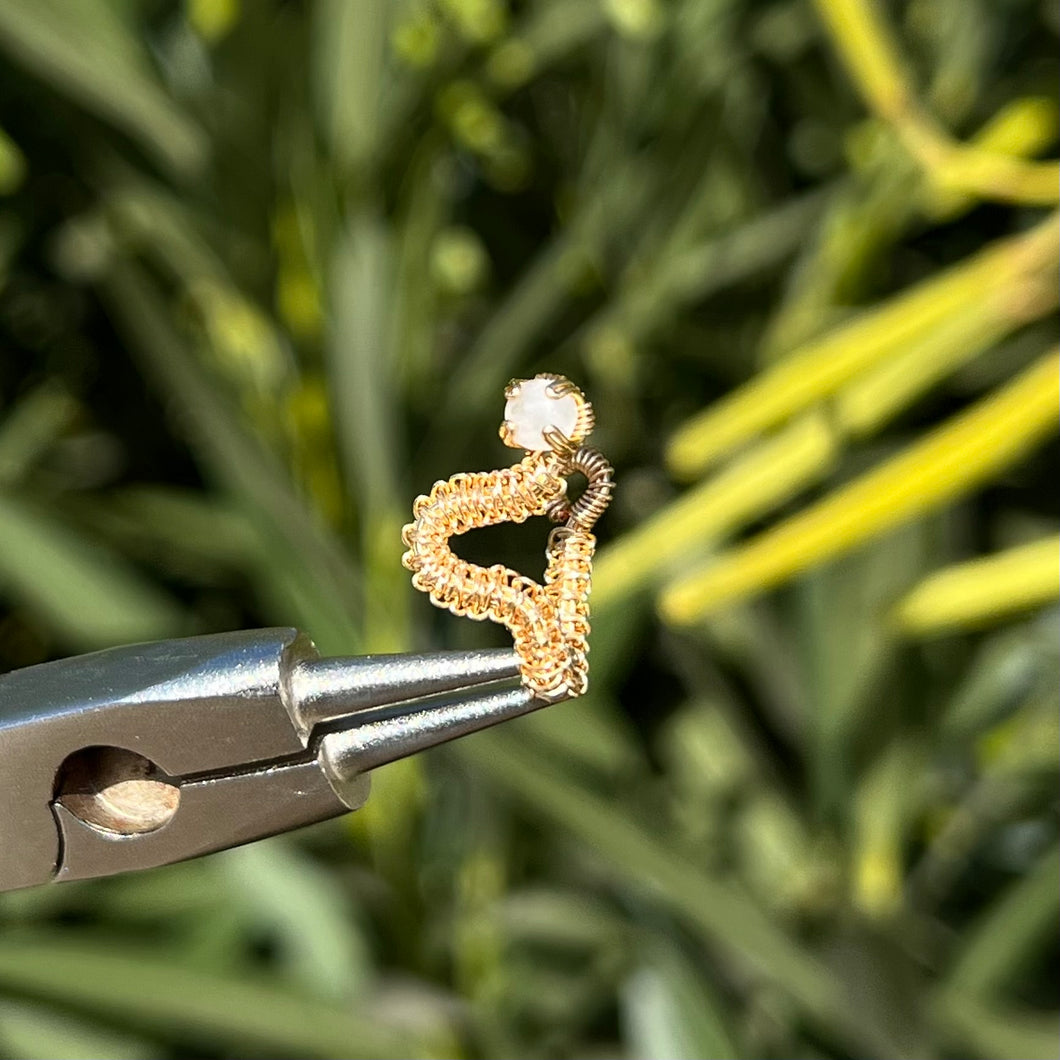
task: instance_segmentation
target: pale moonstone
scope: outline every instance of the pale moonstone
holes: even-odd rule
[[[552,380],[535,378],[523,381],[506,403],[504,417],[509,426],[513,445],[527,450],[538,451],[550,448],[543,432],[551,428],[556,428],[568,438],[572,437],[578,422],[578,402],[574,394],[553,395],[547,390]]]

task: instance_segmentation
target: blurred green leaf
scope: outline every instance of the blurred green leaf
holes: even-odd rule
[[[722,1008],[718,998],[705,991],[698,975],[674,949],[656,941],[643,940],[637,946],[644,960],[624,984],[622,992],[623,1012],[631,1055],[647,1060],[736,1060],[743,1054],[734,1043],[721,1014]]]
[[[1042,854],[1030,872],[1010,887],[968,933],[957,961],[947,979],[954,991],[980,996],[994,995],[1006,986],[1016,973],[1054,936],[1060,915],[1060,848],[1052,847]]]
[[[1060,673],[1057,615],[1045,615],[1038,621],[989,638],[979,647],[957,687],[941,721],[941,736],[947,740],[966,740],[996,722],[1003,713],[1017,705],[1037,682],[1049,687]]]
[[[147,1039],[119,1032],[105,1032],[93,1021],[80,1019],[71,1014],[59,1013],[46,1004],[0,1000],[0,1050],[27,1060],[52,1060],[59,1056],[73,1060],[95,1060],[102,1055],[115,1060],[153,1060],[164,1055],[162,1046]]]
[[[620,879],[659,894],[662,900],[723,948],[729,959],[779,984],[812,1017],[823,1020],[846,1040],[884,1043],[889,1050],[894,1047],[876,1027],[846,1019],[842,986],[824,965],[794,942],[737,888],[708,876],[651,834],[649,830],[569,778],[546,759],[508,734],[482,733],[458,747],[459,754],[490,775],[494,782],[546,817],[570,831],[608,861]]]
[[[356,573],[334,538],[304,506],[280,467],[257,438],[248,433],[239,421],[239,414],[216,388],[201,366],[196,364],[174,333],[157,295],[140,274],[126,267],[111,275],[107,290],[110,307],[144,361],[148,372],[177,400],[191,428],[194,444],[200,448],[214,475],[253,516],[264,515],[265,523],[255,520],[267,549],[267,559],[281,596],[295,606],[297,620],[306,625],[324,651],[350,653],[358,637],[354,621],[360,601]]]
[[[46,384],[24,396],[0,421],[0,485],[7,489],[18,485],[39,459],[73,421],[78,411],[77,403],[71,396],[60,389]]]
[[[339,1000],[364,997],[372,970],[366,945],[350,915],[338,884],[289,843],[279,840],[268,843],[260,843],[219,854],[214,864],[232,891],[240,896],[246,921],[275,933],[282,963],[289,969],[292,981],[315,995]]]
[[[945,995],[937,1006],[939,1022],[945,1027],[948,1035],[958,1048],[972,1051],[973,1055],[984,1060],[1051,1060],[1056,1056],[1056,1045],[1060,1032],[1060,1022],[1055,1017],[1017,1012],[960,995]]]
[[[207,147],[203,134],[170,98],[150,70],[144,49],[122,20],[116,8],[102,0],[6,0],[0,9],[0,45],[11,60],[23,65],[80,104],[140,141],[159,160],[185,176],[197,170],[204,163]]]
[[[251,1045],[278,1054],[287,1052],[326,1057],[405,1057],[423,1052],[423,1042],[342,1007],[242,975],[238,978],[212,975],[201,969],[184,968],[144,947],[125,947],[111,940],[78,939],[74,933],[26,932],[0,939],[0,983],[39,998],[88,1009],[144,1027],[195,1038],[217,1038],[234,1051]],[[436,1028],[436,1042],[444,1041],[445,1028]]]
[[[385,100],[385,49],[390,10],[387,4],[350,5],[339,0],[320,0],[313,13],[315,45],[314,72],[322,126],[336,161],[343,172],[375,159],[381,132],[381,112]]]
[[[92,650],[120,643],[157,639],[186,632],[186,619],[177,602],[111,550],[59,522],[37,506],[11,496],[0,496],[0,591],[38,614],[72,650]]]

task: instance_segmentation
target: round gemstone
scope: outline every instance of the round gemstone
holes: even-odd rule
[[[553,427],[568,437],[572,438],[578,422],[579,406],[576,394],[572,393],[553,395],[548,389],[553,380],[536,378],[520,382],[506,403],[504,416],[510,430],[511,440],[514,446],[532,451],[539,451],[551,448],[543,433]]]

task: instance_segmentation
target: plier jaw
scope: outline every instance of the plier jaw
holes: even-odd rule
[[[117,648],[17,671],[0,678],[0,891],[55,880],[81,879],[175,862],[323,820],[360,807],[369,794],[369,769],[546,705],[518,684],[518,658],[510,651],[451,652],[322,660],[308,637],[293,629],[270,629],[213,635]]]

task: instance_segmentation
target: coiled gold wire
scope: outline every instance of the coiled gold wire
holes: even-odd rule
[[[592,527],[609,505],[614,488],[612,465],[597,449],[583,446],[572,452],[568,460],[568,473],[577,471],[586,477],[586,488],[575,501],[570,502],[565,494],[549,503],[545,512],[555,522],[565,522],[588,529]]]
[[[429,494],[417,497],[413,505],[414,521],[403,528],[403,565],[413,573],[413,586],[428,594],[433,603],[458,615],[501,623],[511,632],[523,683],[541,698],[551,701],[582,695],[588,687],[589,596],[596,539],[590,530],[609,504],[613,489],[611,464],[595,448],[576,447],[557,431],[546,434],[552,449],[529,453],[514,466],[491,471],[463,473],[435,483]],[[520,523],[534,515],[547,515],[566,524],[552,530],[547,546],[544,585],[502,565],[483,567],[461,559],[449,547],[450,538],[477,528],[508,522]],[[587,480],[586,488],[572,504],[566,500],[567,476],[579,471]],[[581,398],[577,437],[582,438],[593,425],[592,406]],[[558,395],[578,389],[561,376],[549,376]]]

